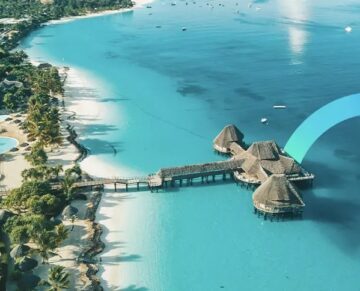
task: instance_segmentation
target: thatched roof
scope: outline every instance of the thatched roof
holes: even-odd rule
[[[268,177],[267,173],[266,173],[262,167],[261,162],[260,160],[246,151],[237,157],[242,160],[243,160],[243,163],[241,167],[247,174],[253,177],[262,182],[264,182]]]
[[[76,207],[69,205],[67,206],[66,206],[62,212],[62,215],[64,219],[68,219],[70,218],[78,212],[78,209]]]
[[[282,155],[281,151],[278,145],[273,141],[265,141],[263,142],[256,142],[252,144],[246,152],[246,154],[242,154],[238,157],[241,158],[245,157],[245,158],[249,159],[249,156],[255,157],[249,160],[254,160],[254,158],[259,161],[261,166],[262,170],[266,172],[268,176],[275,174],[284,174],[288,175],[295,174],[300,174],[301,170],[300,166],[296,163],[294,159]],[[247,172],[246,168],[243,169]]]
[[[234,125],[229,125],[224,128],[214,140],[214,145],[215,145],[220,148],[224,148],[228,149],[229,148],[231,143],[234,142],[242,143],[244,136],[244,134]]]
[[[276,143],[273,141],[264,141],[260,142],[256,142],[251,145],[247,151],[253,155],[254,156],[261,160],[276,160],[279,158],[280,150]]]
[[[30,247],[26,245],[21,244],[16,246],[11,250],[10,255],[13,259],[14,258],[25,256],[29,252],[30,248]]]
[[[285,175],[273,175],[265,181],[262,185],[257,188],[253,195],[254,206],[258,209],[265,212],[274,213],[278,213],[291,212],[295,209],[299,209],[305,206],[305,205],[299,194],[290,181],[288,181]]]
[[[262,159],[261,164],[264,170],[271,174],[284,174],[288,175],[293,174],[299,174],[301,173],[301,169],[299,166],[293,159],[283,156],[280,155],[278,160],[263,160]]]

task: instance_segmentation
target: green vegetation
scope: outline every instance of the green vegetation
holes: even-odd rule
[[[45,149],[62,143],[60,128],[60,119],[58,107],[59,101],[58,97],[63,94],[63,84],[57,68],[47,64],[35,66],[30,63],[26,54],[22,51],[10,51],[18,45],[19,40],[48,21],[67,16],[75,16],[102,10],[126,8],[134,4],[129,0],[0,0],[0,18],[15,18],[0,23],[0,110],[7,112],[21,112],[26,114],[26,120],[21,126],[28,134],[29,139],[37,141],[26,158],[33,167],[22,172],[23,182],[19,189],[14,189],[0,204],[0,208],[5,208],[16,214],[8,219],[1,229],[5,231],[12,245],[19,244],[33,243],[35,247],[34,251],[39,252],[45,264],[51,255],[57,255],[53,252],[68,236],[69,230],[61,223],[56,222],[55,218],[74,197],[74,183],[81,178],[81,169],[77,166],[64,172],[61,166],[51,167],[47,166],[47,157]],[[51,290],[60,290],[69,288],[68,274],[64,272],[64,268],[57,266],[50,269],[48,281],[44,283]],[[7,262],[8,256],[4,245],[0,243],[1,262],[0,269],[0,289],[3,289],[6,279]],[[15,270],[12,277],[19,281],[23,276],[19,270]],[[62,185],[62,189],[55,189],[51,185],[55,182]]]
[[[95,12],[103,10],[118,9],[123,8],[132,7],[133,3],[129,0],[49,0],[45,1],[35,0],[0,0],[0,18],[15,18],[20,20],[16,23],[6,25],[2,24],[0,26],[0,30],[2,41],[2,46],[7,49],[15,48],[19,40],[38,27],[45,22],[67,16],[76,16],[85,14],[91,12]]]
[[[0,0],[0,18],[12,17],[17,18],[24,18],[30,16],[33,18],[40,19],[46,18],[55,19],[65,16],[74,15],[78,15],[93,11],[108,9],[117,9],[125,7],[132,7],[132,2],[128,0],[58,0],[48,1],[26,0]],[[41,4],[47,2],[53,4]]]
[[[62,266],[54,266],[49,270],[48,281],[42,281],[41,285],[49,287],[48,291],[60,291],[64,289],[68,289],[70,284],[69,277],[69,273],[65,272],[64,267]]]
[[[56,144],[60,144],[62,140],[60,132],[60,120],[57,105],[57,99],[53,97],[63,93],[62,83],[57,69],[51,66],[42,66],[36,67],[27,62],[27,57],[22,51],[13,53],[5,52],[0,59],[0,109],[5,109],[11,112],[18,111],[25,111],[27,114],[27,120],[23,126],[29,133],[29,138],[38,139],[42,146],[47,146]],[[37,146],[35,150],[40,151],[40,146]]]

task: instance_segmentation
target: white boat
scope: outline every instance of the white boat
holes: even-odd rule
[[[352,27],[350,26],[346,26],[345,29],[346,32],[350,33],[352,31]]]
[[[186,27],[182,27],[182,31],[186,31],[188,29]]]
[[[268,123],[268,119],[266,118],[261,118],[260,122],[261,120],[261,123],[266,124]]]
[[[285,109],[288,107],[285,105],[274,105],[273,108],[276,109]]]

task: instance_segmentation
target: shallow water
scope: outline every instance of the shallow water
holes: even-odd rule
[[[93,166],[95,162],[109,165],[111,170],[101,174],[109,176],[146,174],[162,167],[222,159],[213,153],[211,146],[212,139],[225,124],[234,123],[245,133],[246,140],[276,139],[282,147],[300,122],[319,107],[336,98],[359,92],[360,36],[359,1],[315,1],[278,0],[274,1],[259,1],[251,8],[244,2],[227,1],[224,8],[212,0],[213,10],[203,0],[187,5],[182,0],[174,7],[168,2],[155,2],[152,8],[127,13],[48,26],[34,33],[22,45],[33,59],[76,67],[87,87],[80,92],[81,103],[90,107],[81,116],[87,118],[87,125],[82,125],[81,141],[91,149],[92,156],[83,163],[84,168],[99,174]],[[259,220],[252,212],[251,193],[230,183],[213,186],[175,189],[171,192],[151,193],[146,192],[116,193],[107,191],[98,214],[104,227],[104,239],[107,244],[101,269],[104,286],[109,290],[238,290],[358,290],[360,227],[359,168],[360,156],[359,117],[339,125],[320,139],[307,156],[303,166],[317,175],[314,189],[304,192],[306,207],[303,220],[277,223]],[[68,83],[68,97],[79,94],[74,75]],[[287,104],[288,110],[277,111],[272,109],[273,104]],[[269,126],[263,126],[259,121],[263,117],[269,118]],[[352,33],[344,33],[347,25],[354,27]]]
[[[3,137],[0,137],[0,154],[7,152],[13,148],[17,146],[18,143],[16,139]]]

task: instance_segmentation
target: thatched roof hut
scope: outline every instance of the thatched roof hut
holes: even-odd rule
[[[251,145],[246,152],[242,153],[236,157],[239,159],[245,159],[243,170],[250,175],[258,176],[259,180],[263,182],[267,177],[273,174],[297,175],[301,175],[301,169],[294,159],[287,157],[282,154],[280,149],[277,144],[273,141],[265,141],[261,142],[256,142]],[[258,170],[254,172],[254,167],[250,168],[253,170],[250,173],[249,169],[249,165],[247,168],[248,163],[255,164],[253,163],[260,164],[260,168],[257,167]],[[266,176],[263,176],[265,172]]]
[[[257,180],[261,183],[267,180],[268,176],[268,175],[264,169],[262,168],[261,161],[257,158],[246,151],[240,155],[241,159],[243,159],[244,160],[242,166],[241,165],[242,170],[250,176]]]
[[[26,245],[20,244],[16,246],[11,250],[10,255],[12,258],[16,258],[26,256],[30,250],[30,247]]]
[[[260,186],[256,190],[253,195],[253,199],[254,207],[258,210],[264,213],[276,214],[281,213],[301,213],[303,208],[305,205],[300,195],[291,182],[287,180],[286,175],[278,175],[274,174],[269,178]]]
[[[263,141],[259,142],[256,142],[251,145],[247,151],[251,154],[256,157],[260,160],[276,160],[279,158],[280,150],[276,143],[273,141]]]
[[[231,143],[235,142],[239,144],[243,143],[244,134],[234,125],[229,125],[224,128],[214,140],[213,142],[214,146],[214,149],[222,153],[229,153],[230,151],[230,147]]]

